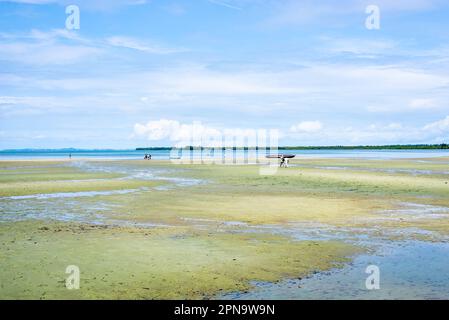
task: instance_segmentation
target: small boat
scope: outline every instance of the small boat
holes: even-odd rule
[[[294,156],[296,155],[288,154],[275,154],[273,155],[267,155],[266,158],[280,158],[278,159],[282,158],[287,159],[296,157]]]

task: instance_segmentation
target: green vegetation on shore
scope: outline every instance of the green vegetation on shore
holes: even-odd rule
[[[278,149],[285,150],[289,150],[293,149],[298,150],[430,150],[445,149],[449,149],[449,145],[444,143],[442,144],[421,144],[399,145],[371,145],[349,146],[291,146],[281,147]]]
[[[348,146],[284,146],[278,147],[278,150],[428,150],[449,149],[449,144],[443,143],[441,144],[419,144],[397,145],[370,145]],[[135,149],[138,151],[166,151],[174,149],[170,147],[139,147]],[[233,150],[248,150],[262,149],[264,148],[252,147],[234,147]],[[197,149],[200,147],[187,146],[182,149]],[[206,149],[206,147],[202,147],[202,149]]]

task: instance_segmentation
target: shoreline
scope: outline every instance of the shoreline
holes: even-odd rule
[[[433,149],[426,149],[420,150],[416,149],[386,150],[295,150],[282,150],[280,149],[274,152],[256,154],[252,151],[248,152],[242,150],[230,151],[224,154],[220,153],[210,154],[206,152],[202,153],[196,150],[191,153],[185,153],[172,155],[170,152],[164,152],[156,151],[152,153],[153,159],[148,161],[166,161],[177,162],[179,155],[182,161],[188,161],[192,158],[196,163],[202,160],[206,162],[213,162],[218,164],[225,158],[227,163],[231,163],[235,161],[240,163],[253,162],[257,159],[261,161],[266,161],[266,154],[280,154],[285,153],[294,154],[296,159],[339,159],[382,160],[411,159],[427,159],[447,157],[449,160],[449,150]],[[93,151],[91,152],[71,152],[72,158],[69,157],[70,152],[63,153],[43,152],[12,152],[8,154],[0,153],[0,161],[27,161],[31,160],[46,161],[87,161],[91,160],[100,161],[118,160],[129,161],[133,161],[144,160],[145,151],[132,151],[128,152],[116,151]]]
[[[74,157],[70,158],[62,157],[17,157],[5,158],[0,156],[0,163],[13,162],[28,162],[32,161],[45,162],[64,162],[87,161],[144,161],[149,163],[166,162],[175,164],[180,161],[186,161],[182,164],[189,164],[190,158],[185,158],[179,159],[175,158],[171,159],[167,158],[161,158],[155,157],[151,160],[147,160],[140,158],[114,157]],[[350,155],[346,156],[340,156],[332,157],[332,155],[326,156],[317,154],[303,155],[305,154],[295,155],[295,158],[289,160],[293,162],[297,160],[337,160],[357,160],[388,161],[403,160],[420,161],[425,161],[430,159],[435,160],[445,160],[449,161],[449,151],[447,155],[429,154],[425,157],[355,157]],[[234,159],[227,159],[225,163],[219,163],[223,160],[221,158],[203,159],[203,163],[201,163],[201,158],[194,158],[191,164],[223,164],[230,165],[234,164],[239,165],[256,164],[256,160],[265,161],[261,163],[266,163],[270,161],[270,159],[263,157],[258,159],[256,158],[237,157]],[[276,161],[276,159],[271,159],[271,161]]]

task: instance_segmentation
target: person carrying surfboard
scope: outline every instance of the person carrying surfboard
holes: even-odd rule
[[[281,155],[280,159],[281,159],[280,163],[280,167],[286,166],[285,165],[285,159],[283,155]]]

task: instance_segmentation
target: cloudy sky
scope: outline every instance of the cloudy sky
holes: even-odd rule
[[[445,0],[321,0],[102,0],[98,1],[54,0],[0,0],[0,149],[19,148],[133,148],[139,146],[171,146],[185,130],[195,126],[207,134],[232,129],[280,129],[281,145],[339,145],[449,142],[449,2]],[[80,12],[80,30],[66,29],[66,6],[70,4],[78,5]],[[380,10],[380,29],[366,29],[367,5],[377,5]]]

